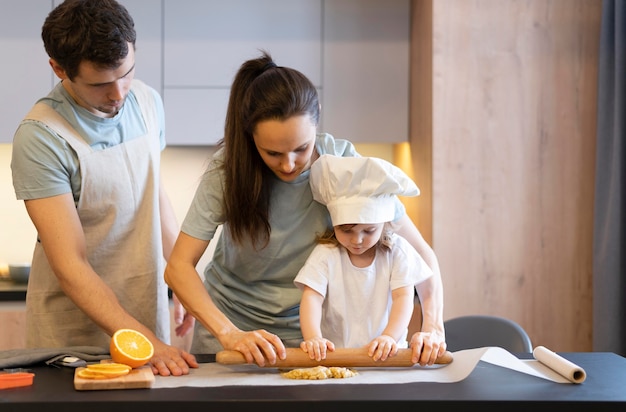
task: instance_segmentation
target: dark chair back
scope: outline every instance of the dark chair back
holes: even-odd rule
[[[447,349],[452,352],[460,350],[492,346],[501,347],[513,353],[532,353],[533,348],[529,335],[519,324],[512,320],[502,317],[486,315],[469,315],[452,318],[444,322],[446,337]]]

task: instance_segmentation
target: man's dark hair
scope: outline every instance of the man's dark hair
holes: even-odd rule
[[[135,46],[136,34],[134,27],[134,21],[125,7],[114,0],[66,0],[48,14],[42,29],[42,37],[45,49],[49,57],[55,60],[65,71],[71,81],[78,73],[79,64],[84,60],[91,62],[103,68],[117,68],[129,52],[129,43]]]

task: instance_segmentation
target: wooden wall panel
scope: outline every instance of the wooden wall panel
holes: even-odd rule
[[[418,0],[413,2],[413,46],[417,55],[423,54],[423,39],[417,39],[416,22],[424,23],[427,18],[423,11],[431,7],[432,92],[431,106],[413,105],[412,114],[417,120],[432,116],[432,135],[424,136],[425,125],[413,127],[411,134],[412,152],[417,153],[422,145],[431,150],[432,212],[432,244],[439,257],[445,288],[445,318],[471,313],[495,314],[515,319],[529,332],[534,345],[544,345],[556,351],[591,351],[592,315],[592,250],[596,112],[596,85],[601,0]],[[412,68],[412,76],[418,78],[428,71],[418,65]],[[413,81],[412,94],[421,93],[422,81]]]
[[[415,206],[411,209],[407,203],[407,212],[413,220],[426,240],[432,245],[432,232],[433,222],[432,199],[433,192],[432,183],[432,177],[433,167],[432,163],[433,111],[433,74],[432,70],[433,56],[433,9],[432,0],[414,0],[412,4],[411,49],[410,57],[411,73],[410,83],[411,87],[410,100],[410,153],[413,160],[412,177],[420,189],[420,196],[413,202]],[[407,170],[406,164],[402,169]]]

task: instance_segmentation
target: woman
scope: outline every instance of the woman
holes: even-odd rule
[[[224,137],[201,181],[186,217],[166,268],[165,279],[188,311],[197,319],[191,351],[195,353],[214,353],[223,349],[240,351],[248,362],[263,366],[285,358],[285,347],[298,347],[302,339],[299,321],[300,292],[292,282],[316,243],[316,234],[325,232],[331,225],[327,208],[313,200],[309,183],[309,167],[320,155],[359,156],[351,142],[316,133],[321,111],[316,88],[302,73],[290,68],[276,66],[269,54],[263,53],[261,57],[247,61],[240,68],[233,83],[227,112]],[[443,294],[436,256],[405,213],[403,208],[399,208],[399,231],[420,253],[436,275],[428,285],[428,299],[424,300],[423,332],[416,333],[411,340],[415,362],[430,364],[445,351],[442,314]],[[223,228],[212,260],[204,271],[204,286],[195,268],[220,224]]]

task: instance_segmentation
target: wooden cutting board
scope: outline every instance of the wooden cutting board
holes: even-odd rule
[[[74,381],[74,386],[76,390],[102,390],[125,389],[151,388],[155,380],[154,375],[150,366],[147,365],[140,368],[132,369],[128,375],[115,378],[105,379],[89,379],[81,378],[77,376],[78,371],[86,368],[80,367],[75,370]]]

